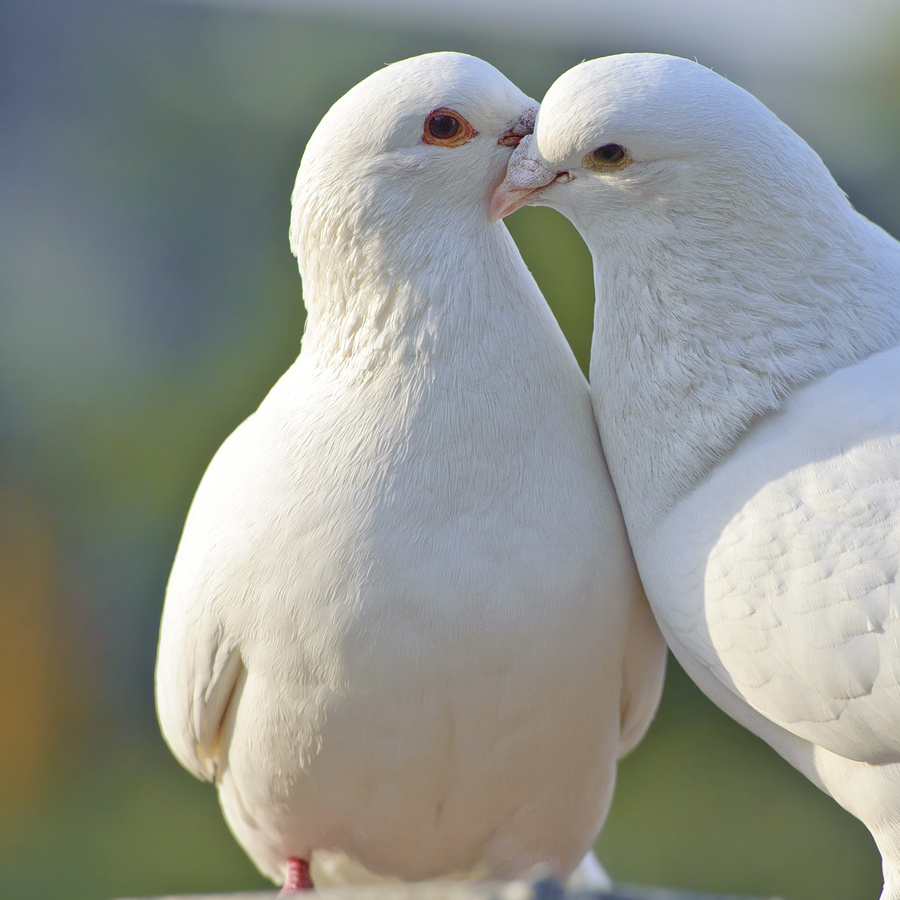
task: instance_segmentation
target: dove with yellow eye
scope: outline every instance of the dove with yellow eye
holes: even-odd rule
[[[553,207],[573,221],[593,255],[596,298],[590,377],[594,410],[643,583],[660,626],[679,662],[714,702],[762,738],[869,828],[883,857],[884,900],[900,900],[900,264],[899,242],[855,211],[815,152],[755,98],[710,70],[688,60],[650,54],[630,54],[588,61],[561,76],[547,92],[532,135],[522,140],[490,204],[498,217],[528,202]]]

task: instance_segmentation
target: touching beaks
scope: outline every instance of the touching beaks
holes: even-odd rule
[[[528,151],[531,141],[520,138],[520,142],[510,159],[505,177],[492,192],[489,207],[490,218],[494,221],[498,221],[530,202],[532,198],[549,185],[557,181],[569,181],[571,177],[568,172],[559,172],[548,169],[538,161],[528,156]]]
[[[517,147],[524,136],[532,134],[537,114],[538,108],[536,105],[525,110],[515,125],[511,128],[502,134],[498,141],[499,144],[511,147]]]

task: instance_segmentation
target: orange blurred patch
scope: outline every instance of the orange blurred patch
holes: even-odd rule
[[[35,503],[20,491],[0,486],[0,806],[8,813],[33,797],[47,775],[47,769],[55,738],[54,730],[61,703],[59,688],[59,631],[53,617],[53,595],[56,578],[56,563],[52,535],[46,518],[42,517]]]

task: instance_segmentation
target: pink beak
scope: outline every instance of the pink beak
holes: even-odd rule
[[[495,189],[491,197],[489,208],[489,215],[492,221],[499,221],[528,203],[530,198],[542,188],[517,188],[510,186],[508,177]]]
[[[530,140],[519,144],[509,161],[506,176],[492,192],[489,205],[489,216],[494,221],[498,221],[530,202],[546,187],[558,180],[569,180],[570,176],[565,172],[556,172],[546,168],[538,161],[528,156]]]

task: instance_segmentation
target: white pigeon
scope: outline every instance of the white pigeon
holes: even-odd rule
[[[683,667],[717,704],[761,737],[870,829],[883,856],[884,900],[900,899],[900,429],[900,244],[854,210],[815,152],[751,95],[695,62],[637,53],[585,62],[559,78],[545,96],[532,137],[522,141],[492,202],[498,216],[526,202],[555,207],[574,223],[593,254],[596,294],[591,384],[595,413],[644,586],[664,634]]]
[[[489,218],[489,199],[520,137],[530,131],[537,106],[489,64],[465,55],[440,52],[396,63],[365,79],[331,108],[306,147],[293,195],[291,243],[300,265],[308,316],[300,357],[213,458],[192,504],[167,589],[156,675],[158,718],[172,753],[197,777],[215,781],[228,825],[261,872],[291,891],[310,886],[310,858],[343,858],[371,873],[411,880],[474,872],[505,879],[539,868],[562,878],[589,852],[609,808],[618,758],[641,738],[659,702],[665,648],[642,592],[591,412],[587,383],[505,226]]]

